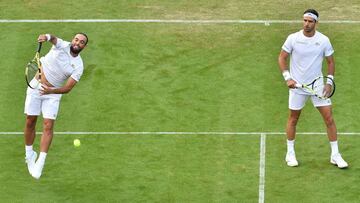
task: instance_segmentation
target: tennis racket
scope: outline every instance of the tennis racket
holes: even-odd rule
[[[302,89],[304,91],[321,99],[327,99],[333,96],[335,92],[335,83],[333,79],[329,77],[323,76],[317,77],[314,81],[309,84],[296,84],[295,87],[298,88]],[[328,87],[330,87],[330,91],[326,96],[324,91],[327,84]]]
[[[35,55],[33,59],[26,65],[25,72],[25,79],[28,86],[33,89],[37,88],[40,83],[41,79],[41,69],[42,71],[40,60],[40,51],[42,46],[42,42],[38,42],[38,47]]]

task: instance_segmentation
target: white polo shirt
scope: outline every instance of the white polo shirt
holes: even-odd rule
[[[40,60],[42,64],[44,74],[46,78],[50,84],[57,88],[63,86],[64,82],[68,80],[69,77],[71,77],[78,82],[83,74],[83,62],[80,55],[73,57],[70,53],[70,46],[71,46],[70,42],[64,41],[57,37],[57,44],[52,46],[49,52],[43,57],[42,56]]]
[[[331,56],[334,52],[333,48],[328,37],[317,31],[316,31],[314,36],[310,37],[306,37],[303,33],[303,30],[300,31],[289,35],[282,47],[283,50],[290,54],[290,72],[291,76],[297,83],[304,84],[309,84],[316,78],[323,75],[322,72],[322,63],[325,57]]]

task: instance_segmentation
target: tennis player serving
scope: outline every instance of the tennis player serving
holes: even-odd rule
[[[50,34],[41,34],[38,38],[38,42],[49,42],[53,45],[49,52],[43,57],[40,58],[42,69],[39,84],[33,89],[29,87],[27,88],[24,112],[26,115],[26,122],[24,132],[26,160],[29,172],[34,178],[39,179],[42,173],[48,151],[53,138],[53,129],[59,108],[61,96],[71,91],[80,79],[83,73],[83,62],[79,54],[86,46],[88,42],[88,38],[86,34],[82,33],[77,33],[70,43]],[[39,158],[36,161],[37,155],[33,148],[33,145],[36,134],[36,126],[37,118],[41,113],[43,117],[43,133],[41,137]]]
[[[337,129],[332,114],[332,105],[330,97],[332,93],[335,69],[335,64],[333,55],[334,51],[329,38],[316,30],[319,19],[319,15],[317,11],[313,9],[307,9],[303,15],[303,29],[295,33],[289,35],[283,45],[278,58],[279,67],[289,88],[289,104],[290,114],[288,118],[286,130],[287,136],[287,153],[285,159],[288,166],[298,166],[298,162],[295,155],[294,144],[295,141],[296,127],[302,108],[305,106],[305,102],[310,98],[313,104],[319,111],[326,125],[327,129],[328,138],[330,142],[331,150],[330,162],[340,168],[345,168],[349,166],[343,159],[338,150],[337,133]],[[299,84],[310,84],[315,78],[323,77],[322,70],[322,63],[325,57],[327,64],[327,77],[329,78],[321,90],[322,98],[316,96],[299,88]],[[287,60],[290,55],[290,69],[288,69]]]

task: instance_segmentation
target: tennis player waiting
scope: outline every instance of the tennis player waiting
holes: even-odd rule
[[[294,88],[296,83],[303,84],[309,84],[316,78],[322,75],[322,63],[325,57],[327,64],[327,77],[334,78],[335,66],[333,55],[334,51],[328,37],[315,30],[319,19],[319,15],[317,11],[313,9],[309,9],[304,12],[303,19],[303,29],[295,33],[289,35],[283,45],[278,58],[279,67],[289,88],[289,104],[290,114],[288,118],[286,130],[287,138],[287,152],[285,160],[288,166],[298,166],[298,162],[295,155],[294,145],[295,141],[296,127],[299,117],[307,99],[310,98],[313,104],[319,111],[326,125],[327,129],[328,138],[330,142],[331,150],[330,162],[340,168],[345,168],[349,166],[343,159],[338,150],[337,131],[335,123],[332,114],[331,99],[320,99],[315,96],[308,95],[304,90]],[[331,84],[325,85],[325,94],[328,94]],[[290,70],[288,69],[287,60],[290,55]]]
[[[53,44],[52,48],[50,50],[45,56],[40,59],[42,66],[41,87],[36,89],[27,88],[25,104],[26,123],[24,132],[25,144],[25,158],[29,172],[34,178],[39,179],[42,173],[46,158],[53,136],[53,128],[58,112],[61,96],[66,93],[70,92],[80,79],[83,73],[83,62],[79,54],[86,46],[88,39],[87,35],[83,33],[79,33],[72,39],[71,43],[49,34],[41,34],[38,38],[38,42],[43,42],[48,41]],[[33,148],[36,131],[36,126],[37,118],[41,113],[43,117],[43,132],[40,143],[40,152],[39,157],[36,162],[37,154]]]

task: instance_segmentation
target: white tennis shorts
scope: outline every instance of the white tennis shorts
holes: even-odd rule
[[[312,95],[304,94],[300,94],[295,91],[290,89],[289,92],[289,109],[294,110],[301,110],[305,105],[306,101],[310,98],[315,108],[316,107],[327,106],[332,105],[331,100],[329,99],[324,100]]]
[[[29,88],[28,86],[27,91],[25,103],[24,113],[28,115],[39,116],[42,112],[43,118],[55,120],[57,116],[59,108],[61,98],[62,94],[54,94],[40,95],[40,88],[34,89]]]

